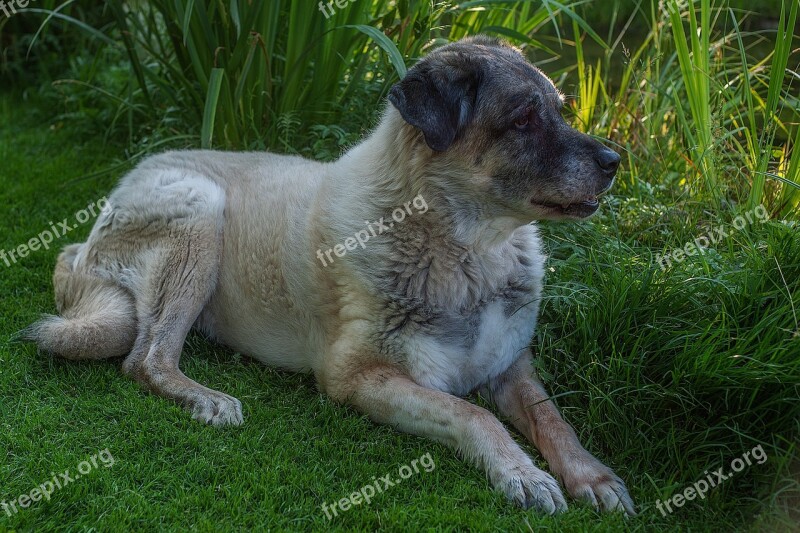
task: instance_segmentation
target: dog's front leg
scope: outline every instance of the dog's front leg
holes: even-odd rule
[[[529,351],[505,372],[487,384],[491,398],[500,410],[539,450],[574,498],[588,502],[604,510],[623,510],[630,515],[635,515],[633,502],[623,481],[610,469],[582,447],[574,431],[563,419],[539,380],[534,376],[531,364],[532,355]]]
[[[349,403],[368,415],[376,422],[391,425],[403,432],[429,437],[457,449],[468,459],[485,471],[494,487],[526,509],[532,507],[548,513],[565,510],[566,502],[555,479],[535,466],[530,458],[514,441],[499,420],[488,411],[457,397],[418,385],[401,370],[388,364],[373,363],[369,365],[360,364],[357,372],[333,383],[329,382],[328,392],[337,400]]]

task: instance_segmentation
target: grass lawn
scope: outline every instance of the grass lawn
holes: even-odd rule
[[[0,502],[16,499],[68,469],[73,477],[86,459],[104,449],[106,460],[50,496],[10,515],[0,508],[0,531],[257,530],[388,530],[721,531],[737,529],[790,530],[797,525],[800,368],[800,237],[797,226],[771,221],[735,229],[733,218],[713,218],[698,205],[673,206],[670,199],[642,191],[608,199],[601,216],[581,225],[547,225],[544,230],[552,258],[537,346],[542,376],[585,445],[626,479],[640,515],[628,520],[571,503],[568,513],[552,518],[518,510],[493,491],[483,476],[442,445],[371,424],[366,418],[319,395],[310,377],[277,372],[192,335],[186,345],[182,368],[192,379],[242,399],[246,421],[242,427],[219,430],[197,424],[178,406],[147,393],[119,372],[119,361],[69,363],[37,352],[33,346],[12,343],[9,338],[44,312],[54,312],[51,277],[58,248],[88,235],[90,221],[51,245],[7,266],[1,261],[0,296]],[[125,158],[121,148],[105,145],[101,137],[82,139],[59,127],[51,128],[51,108],[7,94],[0,97],[0,202],[4,205],[0,249],[10,251],[66,217],[74,223],[76,213],[109,193],[122,171],[96,179],[80,179]],[[760,444],[767,457],[664,517],[654,506],[722,467]],[[320,505],[338,500],[429,453],[435,465],[329,521]],[[662,271],[654,257],[722,227],[729,235],[706,250]]]

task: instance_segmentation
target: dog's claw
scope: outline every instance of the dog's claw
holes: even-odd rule
[[[513,469],[512,473],[506,476],[497,486],[508,498],[514,501],[521,507],[525,509],[534,509],[545,514],[555,514],[567,510],[567,503],[556,480],[551,475],[531,465]]]
[[[592,457],[590,466],[582,468],[580,474],[573,473],[565,478],[565,483],[569,492],[575,499],[588,503],[598,510],[607,512],[618,511],[623,512],[630,517],[636,515],[633,501],[624,482],[609,468]]]
[[[242,412],[242,406],[239,400],[230,396],[219,394],[219,396],[209,396],[198,399],[192,408],[192,418],[198,421],[215,426],[219,427],[231,425],[236,426],[243,424],[244,420]]]

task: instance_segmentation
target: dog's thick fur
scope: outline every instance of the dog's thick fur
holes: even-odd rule
[[[111,209],[100,216],[87,242],[67,247],[59,258],[54,280],[59,316],[46,317],[25,333],[43,349],[74,360],[124,356],[123,371],[154,392],[184,404],[198,420],[216,425],[243,423],[240,401],[194,382],[180,371],[178,363],[186,335],[193,326],[222,343],[268,364],[289,370],[313,372],[321,390],[339,402],[350,404],[380,423],[447,443],[485,471],[493,485],[518,504],[551,513],[567,507],[557,481],[537,467],[493,414],[461,398],[479,390],[538,448],[571,495],[603,509],[635,512],[624,482],[582,447],[533,373],[529,345],[536,325],[545,258],[533,219],[583,219],[597,209],[596,197],[611,186],[620,156],[566,125],[559,112],[563,100],[551,82],[516,50],[492,39],[476,38],[449,45],[428,55],[395,88],[378,129],[335,163],[325,164],[294,157],[257,153],[171,152],[147,159],[124,179],[110,198]],[[328,249],[421,194],[429,208],[323,267],[316,251]]]

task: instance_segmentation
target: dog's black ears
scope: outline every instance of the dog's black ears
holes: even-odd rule
[[[389,95],[389,100],[400,113],[406,122],[422,131],[428,146],[434,151],[444,152],[451,146],[462,129],[471,119],[475,104],[478,81],[474,71],[465,71],[451,67],[443,68],[431,68],[424,63],[411,69],[405,78],[392,88]]]

